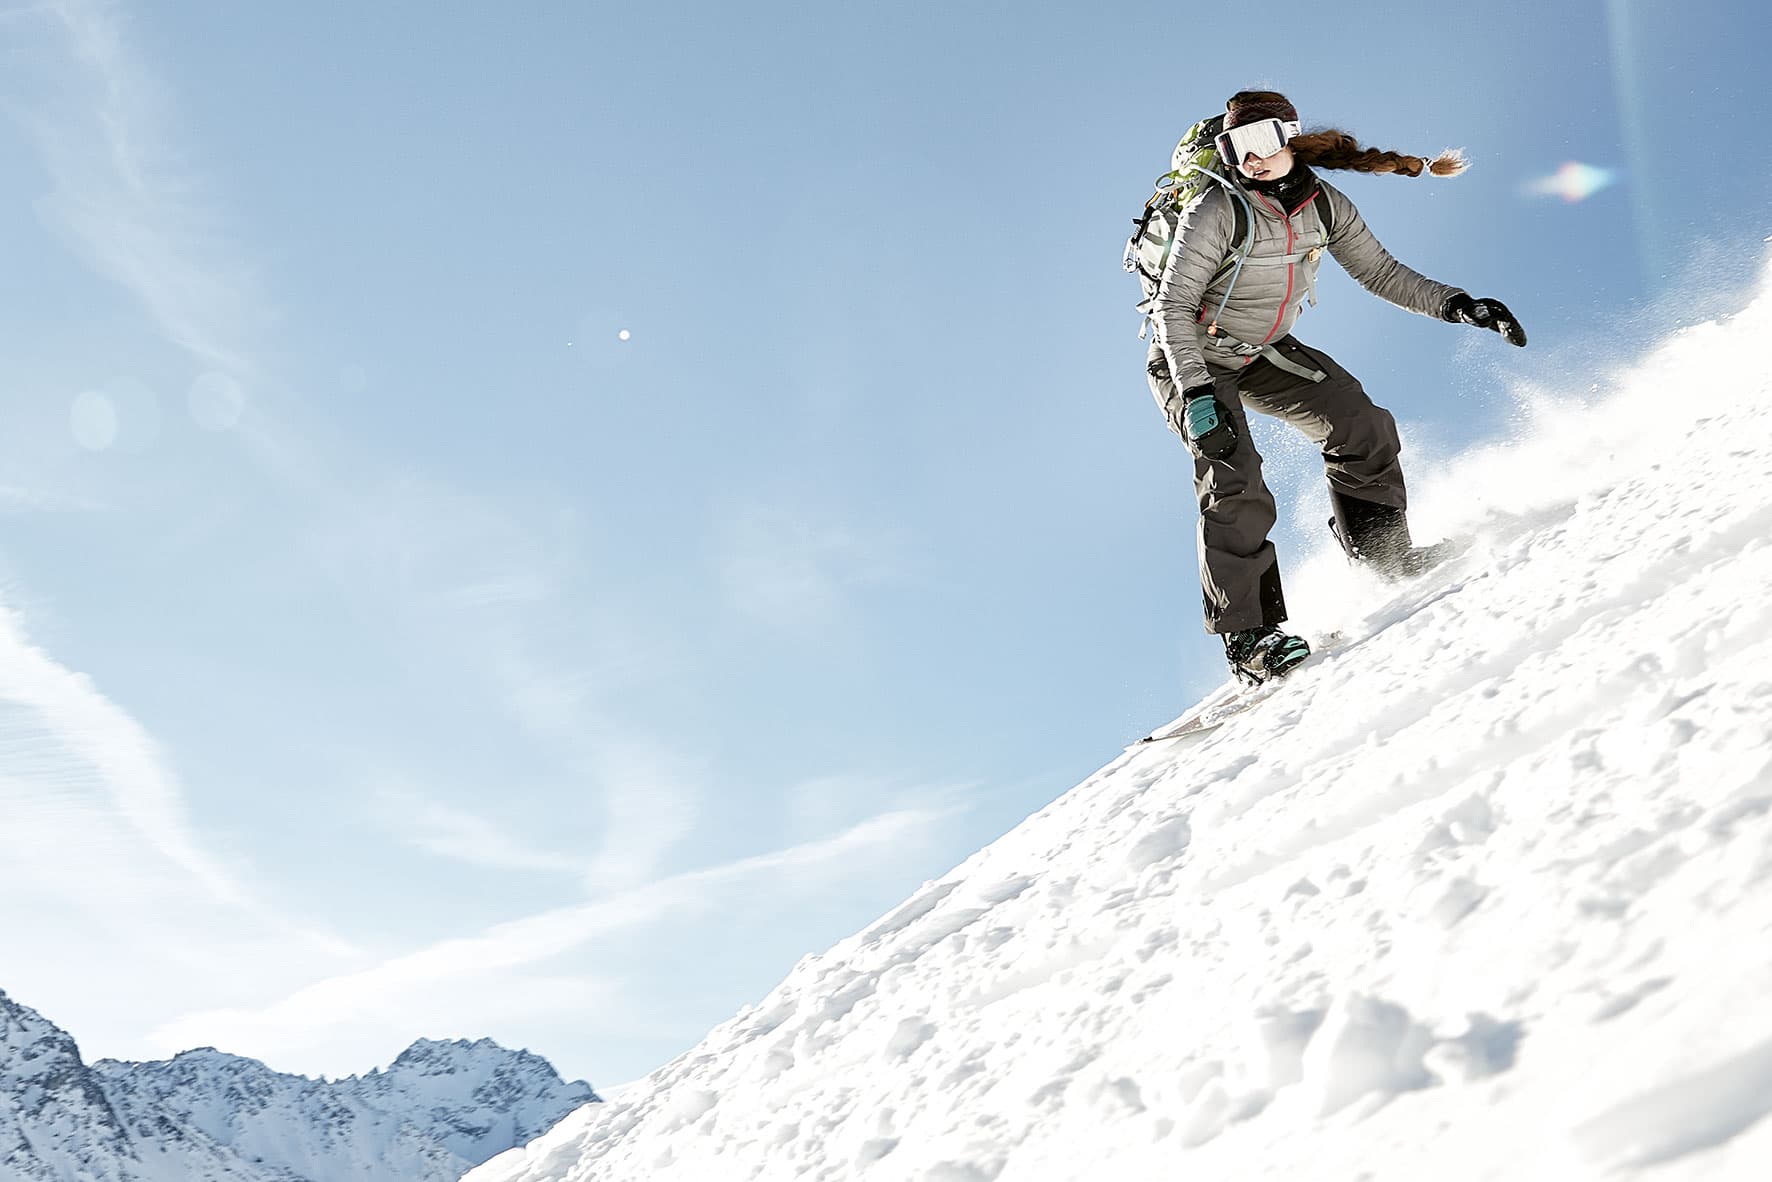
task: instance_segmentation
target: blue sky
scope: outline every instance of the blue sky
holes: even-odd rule
[[[306,1073],[366,1071],[415,1037],[497,1036],[605,1084],[643,1074],[772,985],[796,960],[851,932],[1054,797],[1222,677],[1221,657],[1200,628],[1187,460],[1149,401],[1121,242],[1181,128],[1244,85],[1276,85],[1316,124],[1409,152],[1463,146],[1475,168],[1454,181],[1349,176],[1343,184],[1387,246],[1422,272],[1510,302],[1533,336],[1530,350],[1395,311],[1330,269],[1299,336],[1336,354],[1400,420],[1415,464],[1508,433],[1519,390],[1570,379],[1710,309],[1758,268],[1771,225],[1762,11],[1744,4],[1598,3],[1421,8],[1281,4],[1235,19],[1124,4],[698,5],[243,5],[56,0],[4,6],[5,348],[0,354],[0,920],[0,986],[71,1028],[91,1054],[141,1057],[209,1043]],[[1326,509],[1309,449],[1266,433],[1288,560],[1320,545]],[[1617,182],[1574,204],[1529,190],[1569,161],[1613,171]]]

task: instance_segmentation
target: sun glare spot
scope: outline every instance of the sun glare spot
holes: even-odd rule
[[[1534,196],[1556,196],[1568,203],[1577,203],[1590,197],[1618,182],[1620,175],[1618,171],[1571,160],[1562,165],[1555,173],[1529,181],[1525,186],[1525,192]]]

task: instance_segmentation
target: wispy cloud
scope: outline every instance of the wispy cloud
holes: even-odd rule
[[[488,869],[573,875],[583,875],[586,861],[537,848],[488,818],[433,800],[410,788],[386,788],[376,795],[376,809],[402,842],[436,856]]]
[[[542,528],[414,472],[394,457],[355,454],[350,442],[279,421],[260,402],[239,433],[274,478],[296,489],[309,516],[305,562],[334,577],[360,605],[418,623],[489,672],[478,682],[503,694],[506,713],[532,734],[556,745],[562,761],[608,804],[607,839],[586,873],[608,886],[643,879],[695,821],[693,771],[608,720],[584,670],[569,657],[536,655],[544,646],[525,639],[550,608],[559,609],[571,556],[560,551],[560,517],[549,512]],[[53,0],[33,10],[51,80],[13,111],[32,134],[54,187],[39,209],[90,265],[134,295],[166,335],[207,367],[245,377],[260,342],[255,310],[266,303],[248,253],[219,229],[226,218],[180,150],[171,95],[132,45],[123,8],[103,0]],[[437,827],[430,845],[460,848]]]
[[[174,103],[131,37],[123,6],[98,0],[53,0],[9,17],[10,30],[34,35],[32,81],[3,83],[7,109],[33,139],[51,186],[38,211],[89,267],[130,294],[168,341],[229,380],[230,401],[250,381],[255,399],[237,434],[301,518],[272,523],[292,539],[287,559],[303,579],[336,579],[353,609],[394,622],[435,657],[446,645],[478,692],[602,811],[594,842],[569,850],[413,786],[386,790],[379,808],[400,841],[443,858],[492,870],[563,877],[600,896],[318,982],[262,1009],[213,1008],[217,1000],[284,995],[263,980],[307,980],[353,961],[322,933],[287,942],[322,954],[296,977],[286,956],[275,969],[241,966],[241,988],[189,997],[157,1014],[198,1010],[155,1031],[161,1050],[214,1042],[262,1054],[285,1046],[296,1061],[319,1026],[332,1023],[358,1050],[384,1028],[544,1003],[581,1006],[605,987],[595,974],[550,971],[549,960],[660,918],[705,912],[736,884],[779,886],[843,871],[858,855],[921,838],[945,812],[931,807],[891,810],[822,838],[707,869],[660,877],[701,821],[706,768],[684,737],[642,733],[619,695],[624,677],[653,677],[681,653],[590,591],[571,516],[556,505],[504,505],[422,477],[400,457],[373,453],[286,405],[281,421],[263,405],[277,375],[259,372],[266,298],[249,250],[232,234],[200,168],[181,152]],[[0,694],[36,727],[0,735],[0,894],[28,860],[43,917],[59,908],[89,931],[107,923],[106,891],[138,899],[143,913],[166,903],[161,935],[188,928],[202,944],[191,956],[206,969],[290,924],[257,908],[236,867],[203,841],[167,756],[144,729],[82,677],[58,666],[0,619]],[[898,575],[893,546],[828,513],[757,503],[728,520],[717,559],[729,603],[781,627],[803,631],[842,621],[855,594]],[[71,851],[92,882],[55,893],[53,849]],[[244,908],[253,933],[225,939]],[[18,102],[18,86],[42,85]],[[834,827],[854,814],[819,818]]]
[[[607,887],[642,880],[694,823],[694,791],[680,759],[653,751],[604,714],[585,671],[569,657],[535,655],[546,646],[526,640],[550,609],[559,609],[571,556],[560,550],[561,516],[547,513],[542,527],[417,473],[395,456],[359,454],[349,441],[278,421],[261,402],[239,432],[273,479],[296,490],[308,519],[294,560],[306,577],[330,575],[363,607],[418,626],[486,671],[474,683],[502,694],[506,714],[531,734],[555,744],[561,763],[607,803],[605,841],[580,870]],[[45,81],[23,101],[7,104],[37,146],[53,186],[39,210],[88,264],[135,296],[166,336],[211,370],[247,377],[260,341],[254,310],[266,303],[248,253],[221,231],[222,212],[179,149],[172,98],[132,45],[123,7],[100,0],[51,0],[16,22],[37,31]],[[532,866],[550,863],[476,827],[471,818],[432,811],[422,840],[432,849]]]
[[[204,197],[202,180],[183,162],[168,130],[168,96],[131,49],[118,7],[102,0],[53,0],[30,10],[41,18],[46,53],[71,67],[54,70],[54,91],[10,106],[36,143],[54,187],[38,203],[39,212],[91,266],[135,295],[169,338],[204,365],[240,376],[250,372],[253,311],[263,306],[249,269],[225,240],[214,205]]]
[[[819,631],[842,620],[850,597],[863,589],[889,581],[899,575],[898,543],[884,535],[865,536],[856,525],[804,505],[758,504],[745,505],[725,521],[720,540],[720,580],[730,600],[743,611],[774,626],[794,632]]]
[[[12,777],[29,775],[31,782],[53,792],[99,801],[137,833],[146,846],[188,874],[213,897],[230,902],[243,902],[245,895],[228,872],[200,847],[189,825],[181,791],[151,736],[130,716],[99,692],[88,678],[63,667],[27,639],[16,613],[0,606],[0,702],[16,711],[12,757],[5,766]]]
[[[46,0],[4,14],[13,47],[3,109],[25,130],[39,153],[52,188],[37,204],[42,216],[90,266],[134,295],[166,337],[206,366],[242,375],[251,370],[251,311],[260,301],[244,256],[220,229],[219,213],[175,144],[168,95],[131,46],[121,5],[105,0]],[[183,791],[160,744],[129,713],[106,697],[87,676],[66,669],[28,640],[20,616],[0,604],[0,701],[12,708],[16,742],[4,767],[17,801],[35,793],[39,820],[79,814],[90,828],[130,847],[129,856],[84,868],[96,880],[141,864],[144,850],[212,902],[249,910],[257,923],[289,933],[291,925],[261,908],[229,868],[196,838]],[[0,508],[93,508],[89,502],[0,489]],[[317,945],[342,951],[344,946],[325,933],[309,933]],[[26,754],[53,750],[53,760]],[[235,379],[214,378],[233,389]]]
[[[599,845],[582,859],[577,869],[599,889],[616,889],[651,877],[666,854],[692,830],[699,812],[697,783],[705,769],[676,743],[664,746],[614,718],[614,688],[632,676],[657,676],[666,659],[647,649],[631,622],[614,618],[585,580],[570,514],[506,511],[408,471],[396,470],[371,483],[360,496],[315,520],[299,559],[304,568],[333,578],[359,604],[376,605],[405,626],[415,625],[471,674],[472,692],[488,694],[492,710],[555,764],[559,780],[600,804],[604,814]],[[517,855],[507,844],[488,839],[511,856],[509,868],[542,868],[548,859]],[[473,843],[442,839],[438,830],[426,848],[465,855]],[[322,501],[340,496],[336,483],[315,495]],[[457,817],[459,831],[473,828],[465,817]]]
[[[322,980],[264,1008],[215,1010],[190,1014],[154,1030],[150,1040],[169,1051],[199,1040],[309,1070],[337,1070],[337,1063],[315,1063],[315,1033],[324,1031],[333,1054],[349,1040],[411,1027],[414,1014],[426,1014],[441,1029],[451,1028],[448,1006],[473,1004],[531,988],[538,981],[554,981],[549,989],[571,1002],[565,1012],[587,1019],[578,994],[609,995],[614,986],[596,974],[568,978],[546,972],[542,965],[619,931],[653,923],[675,914],[707,910],[742,887],[756,888],[762,880],[785,889],[799,889],[836,871],[850,873],[857,858],[923,839],[954,809],[900,809],[879,814],[822,839],[671,876],[625,892],[490,927],[478,935],[442,941],[365,970]]]
[[[54,490],[15,485],[0,486],[0,513],[34,514],[48,512],[90,512],[101,508],[100,502]]]
[[[600,744],[582,750],[583,763],[600,789],[605,819],[603,834],[586,874],[592,889],[617,889],[643,880],[664,862],[666,855],[692,832],[701,813],[694,759],[636,736],[623,736],[609,730]]]
[[[787,785],[780,796],[787,833],[809,839],[812,835],[839,831],[873,813],[889,814],[902,811],[935,816],[949,816],[975,806],[985,786],[972,781],[910,782],[902,778],[863,773],[847,772],[816,776]]]
[[[666,742],[615,720],[609,696],[619,674],[596,680],[582,668],[562,666],[555,659],[536,655],[541,646],[526,637],[523,622],[501,621],[481,630],[479,658],[490,672],[489,680],[507,711],[527,735],[555,750],[569,775],[594,795],[602,813],[597,846],[588,852],[582,868],[587,886],[594,891],[620,890],[653,877],[670,852],[693,831],[701,815],[701,788],[708,769],[676,736]],[[626,653],[625,660],[644,667],[650,659]]]
[[[144,1027],[200,996],[218,1001],[258,992],[315,964],[347,964],[356,951],[330,933],[290,919],[262,901],[193,825],[183,787],[159,744],[137,720],[103,693],[88,676],[64,667],[31,641],[18,614],[0,605],[0,929],[0,978],[8,989],[53,1006],[57,1019],[79,1028],[87,1047],[113,1048],[136,1041]],[[114,970],[121,963],[130,967],[130,987],[119,991]]]

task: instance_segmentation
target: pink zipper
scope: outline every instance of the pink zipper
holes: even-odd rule
[[[1288,284],[1286,294],[1277,313],[1275,322],[1260,344],[1265,345],[1270,342],[1283,321],[1286,311],[1290,306],[1295,280],[1294,274],[1295,263],[1288,263]],[[1282,213],[1260,194],[1256,194],[1258,200],[1275,214],[1281,216],[1286,228],[1287,237],[1286,252],[1290,256],[1296,237],[1290,220],[1292,215]],[[1302,203],[1292,214],[1295,214],[1304,207]],[[1306,203],[1313,198],[1307,196]]]

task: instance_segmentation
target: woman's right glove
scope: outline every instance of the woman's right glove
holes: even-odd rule
[[[1231,419],[1217,398],[1214,385],[1205,384],[1184,390],[1178,404],[1172,403],[1169,409],[1171,426],[1186,440],[1191,451],[1198,457],[1209,460],[1223,459],[1235,450],[1238,436]]]
[[[1500,334],[1512,345],[1523,347],[1527,342],[1526,334],[1518,321],[1505,305],[1498,300],[1483,298],[1474,299],[1466,293],[1460,292],[1447,299],[1442,309],[1442,318],[1450,322],[1466,324],[1495,331]]]

